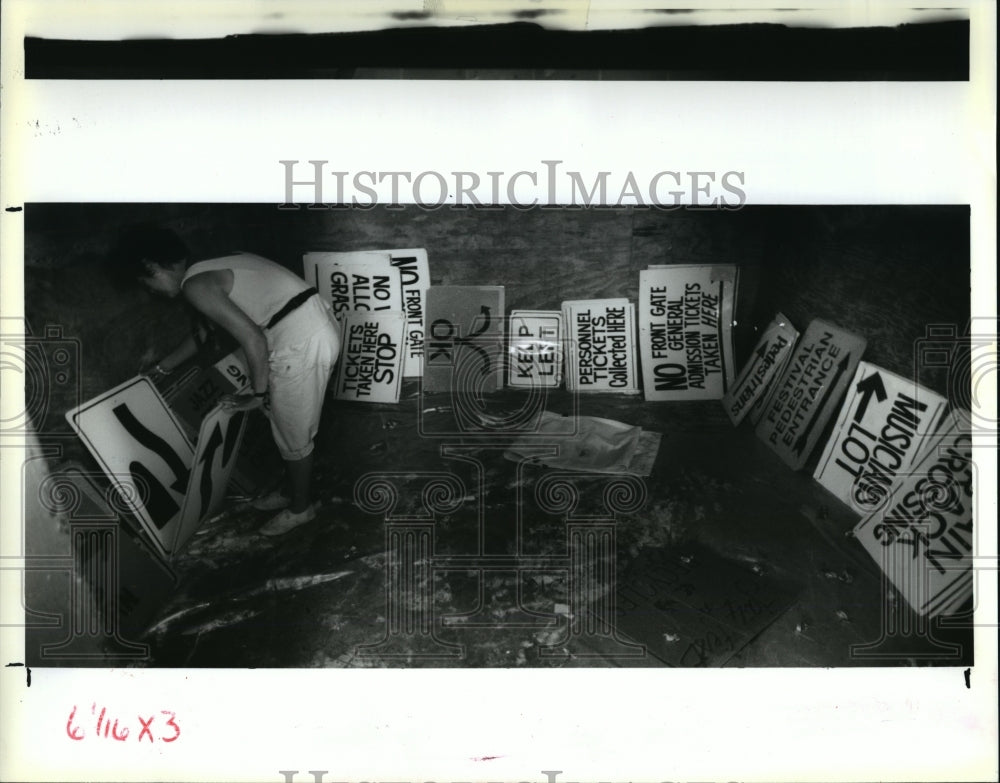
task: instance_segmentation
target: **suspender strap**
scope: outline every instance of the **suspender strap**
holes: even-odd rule
[[[304,290],[286,302],[284,306],[271,317],[265,328],[270,329],[277,325],[281,320],[300,306],[318,292],[315,287]]]

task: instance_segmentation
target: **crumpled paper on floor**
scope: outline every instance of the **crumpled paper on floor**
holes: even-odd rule
[[[568,417],[544,411],[539,419],[538,429],[529,436],[523,436],[504,452],[505,457],[513,461],[526,460],[553,468],[577,470],[609,474],[629,474],[645,477],[650,475],[659,449],[661,434],[644,430],[640,427],[602,418],[584,416]],[[556,456],[537,456],[537,448],[542,442],[559,446]],[[551,435],[553,440],[539,439],[539,435]]]

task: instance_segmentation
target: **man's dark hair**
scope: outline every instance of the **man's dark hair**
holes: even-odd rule
[[[135,224],[122,230],[109,253],[108,260],[109,269],[115,277],[122,281],[132,281],[148,275],[147,263],[155,263],[164,267],[172,266],[189,258],[188,248],[173,230],[152,224]]]

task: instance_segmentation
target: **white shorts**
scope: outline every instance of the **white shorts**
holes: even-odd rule
[[[332,318],[303,342],[273,350],[269,356],[269,392],[270,406],[269,417],[273,436],[282,458],[287,461],[303,459],[312,453],[314,439],[317,432],[327,387],[341,348],[340,328]]]

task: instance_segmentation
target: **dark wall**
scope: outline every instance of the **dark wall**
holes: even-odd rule
[[[756,331],[781,309],[801,331],[813,317],[822,317],[867,337],[866,359],[905,376],[914,376],[914,344],[931,324],[953,324],[961,333],[969,317],[969,210],[965,207],[746,207],[740,210],[572,209],[417,209],[279,210],[273,205],[30,204],[25,211],[26,316],[36,335],[50,324],[61,325],[65,336],[79,339],[82,351],[81,394],[85,400],[134,375],[143,359],[161,355],[186,334],[189,319],[180,303],[158,301],[138,288],[115,289],[101,262],[118,229],[132,222],[154,220],[176,229],[198,258],[240,249],[263,254],[301,273],[303,251],[422,247],[428,250],[433,284],[503,284],[508,308],[553,309],[564,299],[613,296],[638,297],[638,271],[653,263],[736,263],[742,271],[736,334],[738,361],[749,353]],[[945,393],[946,378],[925,372],[922,381]]]

